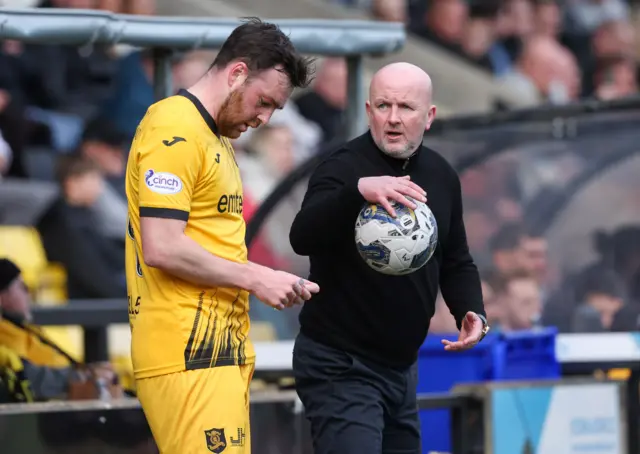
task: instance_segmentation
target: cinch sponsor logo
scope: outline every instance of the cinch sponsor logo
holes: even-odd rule
[[[181,191],[183,185],[181,180],[176,176],[167,172],[156,172],[150,168],[145,174],[145,185],[152,191],[161,194],[175,194]]]
[[[217,204],[217,209],[219,213],[227,213],[242,214],[243,210],[243,198],[241,194],[223,194],[220,198]]]

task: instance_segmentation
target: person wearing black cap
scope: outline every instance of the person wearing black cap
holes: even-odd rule
[[[31,298],[27,287],[22,278],[20,268],[11,260],[4,258],[0,258],[0,344],[9,347],[22,357],[42,366],[67,367],[73,364],[75,360],[44,336],[40,328],[32,324]]]
[[[0,380],[4,389],[14,391],[3,393],[3,399],[14,402],[27,402],[35,400],[46,400],[50,398],[59,397],[65,394],[69,381],[74,370],[67,363],[67,367],[52,367],[48,365],[34,365],[26,356],[30,353],[44,361],[43,349],[36,343],[35,348],[30,348],[33,333],[28,331],[28,323],[31,319],[30,300],[28,291],[22,279],[20,268],[9,259],[0,258]]]
[[[0,320],[5,312],[24,320],[31,321],[30,299],[28,291],[21,277],[21,271],[16,264],[3,257],[0,261]],[[0,334],[0,341],[3,339]]]
[[[21,270],[13,261],[0,257],[0,376],[0,381],[17,380],[20,386],[18,394],[14,395],[12,399],[17,401],[46,400],[56,398],[76,398],[80,394],[85,395],[87,389],[85,385],[89,382],[89,393],[97,391],[94,380],[98,375],[109,378],[110,383],[117,384],[117,378],[111,366],[107,364],[99,364],[83,365],[79,363],[44,335],[38,327],[30,323],[32,318],[29,292],[21,276]],[[110,392],[119,393],[119,389],[110,388]]]

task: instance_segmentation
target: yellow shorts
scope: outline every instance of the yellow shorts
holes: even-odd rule
[[[249,387],[254,369],[254,364],[237,366],[225,366],[174,373],[155,377],[140,379],[136,382],[137,394],[157,445],[161,454],[205,454],[209,453],[250,454]]]

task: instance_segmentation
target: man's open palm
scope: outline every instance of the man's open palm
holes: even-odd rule
[[[445,345],[445,350],[450,351],[459,351],[468,349],[473,347],[482,339],[484,323],[479,316],[473,312],[467,312],[463,321],[458,339],[458,340],[454,342],[443,339],[441,342]]]

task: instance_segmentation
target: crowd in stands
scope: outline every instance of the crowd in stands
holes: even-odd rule
[[[521,106],[530,106],[546,102],[561,104],[583,98],[613,99],[635,94],[638,89],[638,43],[636,27],[632,12],[634,6],[630,0],[332,0],[333,2],[368,10],[376,19],[405,23],[409,32],[439,46],[475,66],[495,76],[501,83],[511,86],[522,94]]]
[[[594,239],[598,256],[592,263],[567,276],[561,276],[548,259],[548,241],[519,222],[511,222],[501,226],[488,242],[488,260],[481,269],[481,275],[487,315],[495,331],[507,332],[534,329],[538,327],[553,326],[561,332],[613,332],[636,331],[640,325],[640,227],[636,226],[624,226],[609,234],[598,232]],[[454,332],[455,322],[446,309],[442,300],[432,324],[432,332]]]
[[[124,47],[40,45],[1,41],[0,50],[0,257],[9,256],[23,271],[20,279],[12,268],[0,290],[0,314],[7,312],[8,293],[25,284],[36,304],[69,299],[126,298],[124,274],[124,236],[127,214],[124,178],[128,149],[139,121],[154,101],[152,56],[149,51]],[[637,92],[636,33],[628,4],[622,0],[567,1],[539,0],[419,0],[333,0],[347,5],[367,8],[379,19],[405,22],[410,32],[446,49],[522,92],[523,105],[567,102],[580,98],[617,99]],[[497,203],[492,220],[478,207],[484,195],[470,172],[462,176],[469,243],[482,271],[485,300],[491,323],[497,329],[509,331],[551,324],[563,331],[636,330],[640,313],[633,301],[640,301],[639,275],[640,255],[640,227],[621,228],[607,236],[598,235],[599,260],[571,276],[562,276],[549,261],[547,240],[526,226],[521,206],[507,198]],[[347,95],[347,66],[341,58],[320,59],[314,84],[309,90],[295,94],[283,110],[275,113],[269,125],[246,133],[234,143],[244,182],[244,214],[247,221],[283,177],[304,160],[328,146],[342,131]],[[300,183],[272,213],[250,251],[251,260],[304,275],[308,261],[292,253],[287,234],[306,187]],[[173,91],[188,87],[205,72],[215,57],[212,52],[196,51],[172,55]],[[46,0],[36,8],[93,8],[153,15],[153,0]],[[253,319],[267,321],[270,329],[265,337],[291,338],[297,330],[296,313],[276,314],[260,303],[252,304]],[[441,300],[432,324],[434,332],[455,332],[453,321]],[[35,229],[38,245],[35,249],[19,249],[29,235],[15,236],[8,226],[17,225]],[[46,285],[61,285],[61,291],[49,292]],[[8,360],[0,351],[0,363]]]

